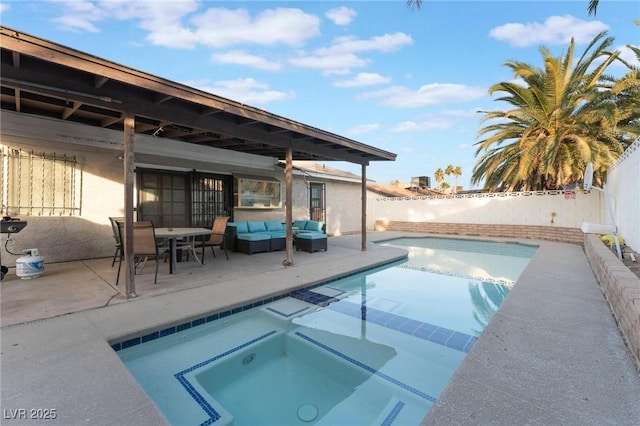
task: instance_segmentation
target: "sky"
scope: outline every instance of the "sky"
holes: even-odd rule
[[[395,162],[371,162],[366,177],[385,184],[397,180],[409,183],[412,177],[429,176],[435,187],[434,172],[450,164],[463,169],[457,183],[471,190],[471,173],[476,160],[476,146],[482,111],[508,109],[508,105],[497,100],[499,94],[489,95],[488,88],[497,83],[514,79],[505,62],[515,60],[542,68],[541,46],[556,56],[566,53],[571,39],[576,39],[576,61],[597,34],[604,31],[616,40],[613,45],[627,60],[636,60],[625,45],[640,46],[640,27],[633,22],[640,19],[640,2],[636,0],[600,0],[596,16],[587,14],[589,0],[499,1],[423,0],[421,9],[407,7],[406,0],[380,1],[276,1],[117,0],[99,1],[76,0],[0,1],[0,24],[148,73],[221,96],[397,154]],[[334,161],[328,165],[360,174],[361,166]],[[622,75],[628,70],[620,64],[609,69],[611,75]]]

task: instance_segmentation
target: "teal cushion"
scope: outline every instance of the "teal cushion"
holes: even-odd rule
[[[297,234],[297,238],[300,239],[310,240],[321,239],[325,239],[328,237],[323,233],[310,232],[306,233],[303,233]]]
[[[301,230],[305,229],[305,228],[307,221],[305,220],[297,220],[293,222],[293,227],[299,228]]]
[[[267,230],[266,226],[264,221],[248,221],[248,231],[251,232],[266,232]]]
[[[238,240],[251,241],[257,241],[270,240],[272,236],[266,233],[244,233],[242,234],[238,234],[237,237]]]
[[[285,238],[286,236],[286,231],[282,230],[283,231],[270,231],[269,233],[272,239],[273,238]]]
[[[315,221],[310,221],[312,220],[308,221],[304,229],[306,230],[313,231],[317,231],[322,232],[322,229],[324,224],[323,222]]]
[[[266,230],[269,231],[280,231],[284,230],[284,225],[279,221],[267,221],[265,222]]]
[[[245,221],[242,221],[238,222],[234,222],[238,234],[242,233],[246,233],[249,232],[247,222]]]

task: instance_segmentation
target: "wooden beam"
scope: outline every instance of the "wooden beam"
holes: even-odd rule
[[[156,104],[160,104],[168,101],[174,98],[173,96],[156,93],[154,97],[154,101]]]
[[[124,224],[123,247],[124,259],[126,266],[125,270],[126,278],[125,290],[127,299],[136,297],[135,284],[135,266],[133,256],[133,230],[134,180],[135,160],[134,149],[135,121],[134,114],[130,112],[125,112],[124,125],[124,208],[125,226]]]
[[[119,114],[121,115],[118,117],[107,117],[103,118],[100,122],[101,127],[107,127],[123,120],[123,114]]]
[[[65,108],[61,116],[62,120],[66,120],[78,110],[82,104],[81,102],[73,102],[73,106],[70,108]]]
[[[94,88],[98,89],[102,87],[108,80],[109,82],[109,78],[101,76],[96,75],[94,78]]]
[[[364,163],[362,166],[361,197],[361,250],[366,251],[367,238],[366,233],[366,217],[367,205],[366,182],[366,166]]]
[[[293,221],[292,210],[292,184],[293,180],[292,175],[292,163],[293,151],[290,145],[286,150],[285,173],[285,210],[286,232],[286,257],[283,263],[286,266],[290,266],[294,264],[293,259],[293,244],[292,225]]]
[[[21,93],[20,89],[16,89],[18,88],[14,89],[14,94],[15,102],[16,112],[21,112]]]
[[[13,66],[16,68],[20,68],[20,53],[14,51],[13,53],[12,51],[12,58]]]

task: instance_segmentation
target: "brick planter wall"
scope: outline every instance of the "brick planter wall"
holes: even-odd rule
[[[437,234],[515,238],[522,239],[539,239],[560,242],[564,242],[583,245],[584,241],[584,235],[580,229],[563,227],[549,226],[514,225],[480,224],[445,223],[397,221],[376,220],[375,225],[375,231],[395,231],[429,233]]]
[[[640,279],[633,273],[618,259],[616,255],[601,242],[595,234],[584,234],[585,251],[592,268],[609,303],[612,311],[618,323],[619,328],[633,356],[637,367],[640,372]]]

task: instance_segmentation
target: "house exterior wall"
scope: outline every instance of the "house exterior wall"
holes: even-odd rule
[[[607,172],[607,188],[611,195],[615,213],[615,220],[620,234],[625,240],[626,244],[636,252],[640,251],[640,138],[638,138],[623,154]]]
[[[3,111],[0,129],[0,146],[28,151],[62,154],[76,157],[78,171],[81,175],[81,184],[77,194],[81,198],[80,211],[72,216],[32,215],[13,215],[27,221],[27,226],[19,233],[11,235],[11,241],[7,246],[12,254],[3,249],[8,235],[0,234],[2,246],[2,265],[13,266],[24,249],[37,248],[47,263],[113,256],[115,250],[109,216],[124,216],[124,172],[122,158],[122,132],[96,128],[54,119],[47,119]],[[244,174],[275,177],[282,182],[283,207],[278,209],[234,209],[234,220],[284,220],[284,170],[278,166],[275,158],[258,156],[197,146],[180,142],[140,135],[136,135],[134,146],[137,167],[171,170],[194,170],[222,174]],[[353,210],[360,211],[359,187],[352,183],[318,179],[327,183],[327,233],[338,235],[342,233],[359,231],[359,222],[346,219]],[[293,219],[309,219],[308,180],[300,175],[294,175],[293,192]],[[330,203],[341,203],[334,206]]]

